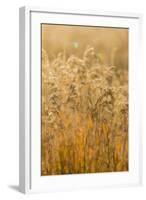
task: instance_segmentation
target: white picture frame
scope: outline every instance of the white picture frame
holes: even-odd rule
[[[26,193],[58,191],[66,191],[76,189],[95,189],[103,187],[110,187],[137,186],[142,183],[142,142],[141,119],[141,107],[140,98],[142,94],[141,85],[142,61],[141,52],[142,37],[141,30],[142,16],[139,14],[107,12],[91,11],[57,11],[44,8],[22,7],[20,10],[19,24],[20,30],[20,64],[19,62],[20,70],[19,82],[20,90],[19,94],[20,102],[20,131],[19,150],[20,154],[19,159],[20,170],[19,179],[20,184],[19,187],[21,192]],[[105,173],[84,174],[53,176],[49,176],[41,177],[40,172],[40,102],[40,42],[40,23],[68,24],[83,25],[93,25],[111,27],[124,27],[129,28],[129,106],[130,104],[129,113],[129,172]]]

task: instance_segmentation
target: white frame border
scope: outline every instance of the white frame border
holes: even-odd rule
[[[140,28],[139,33],[140,38],[139,39],[139,48],[141,51],[142,40],[141,42],[142,33],[141,29],[142,19],[142,14],[108,12],[92,11],[72,11],[74,10],[67,11],[63,10],[61,12],[57,10],[50,11],[50,9],[42,8],[24,7],[20,8],[19,23],[19,36],[20,34],[19,42],[20,46],[19,47],[20,51],[19,58],[19,65],[20,69],[19,73],[19,102],[20,100],[19,113],[20,118],[19,127],[19,135],[20,133],[19,142],[19,171],[19,188],[21,192],[25,193],[42,192],[42,190],[37,190],[31,189],[31,178],[30,180],[31,174],[31,153],[30,155],[31,139],[30,135],[31,127],[31,115],[30,111],[31,109],[30,105],[31,97],[31,89],[30,85],[31,79],[31,71],[30,66],[31,50],[30,25],[30,12],[39,12],[56,14],[66,14],[92,16],[98,16],[128,18],[138,19]],[[139,158],[139,181],[132,184],[123,184],[119,186],[141,185],[142,181],[142,134],[140,129],[139,131],[139,139],[138,143],[139,150],[138,154]],[[138,56],[138,60],[140,73],[142,76],[142,56],[140,51],[137,56]],[[139,105],[139,114],[138,118],[140,119],[141,109]],[[139,91],[140,96],[142,96],[141,87],[139,84],[140,93]],[[43,190],[44,193],[50,190]],[[139,83],[141,83],[140,76],[139,78]]]

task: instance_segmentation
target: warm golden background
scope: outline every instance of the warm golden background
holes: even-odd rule
[[[41,158],[41,175],[66,174],[85,173],[127,171],[128,169],[128,29],[92,27],[55,25],[42,24],[42,29],[42,138],[41,145],[42,149]]]

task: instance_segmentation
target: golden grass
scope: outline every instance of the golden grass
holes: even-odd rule
[[[118,67],[107,64],[107,59],[104,59],[104,54],[96,51],[98,44],[91,46],[87,46],[84,51],[84,48],[79,49],[79,56],[77,56],[78,52],[78,44],[73,44],[77,52],[72,55],[69,51],[63,49],[60,53],[56,53],[56,56],[52,57],[50,53],[52,45],[50,47],[50,51],[44,49],[46,39],[43,38],[42,53],[42,138],[41,145],[42,149],[41,154],[41,175],[48,175],[66,174],[85,173],[128,171],[128,73],[127,66],[122,66]],[[116,53],[114,49],[111,55],[112,63],[114,63]],[[85,37],[80,41],[85,42]],[[42,28],[42,37],[44,33]],[[59,48],[57,44],[55,48]],[[121,63],[127,63],[125,61]]]

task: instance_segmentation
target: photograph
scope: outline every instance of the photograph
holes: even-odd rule
[[[41,164],[41,176],[73,174],[78,174],[120,172],[128,171],[129,158],[128,153],[129,146],[128,139],[128,112],[129,108],[128,101],[128,68],[129,62],[128,49],[129,39],[128,41],[129,28],[114,27],[75,25],[42,23],[41,26],[41,89]]]

